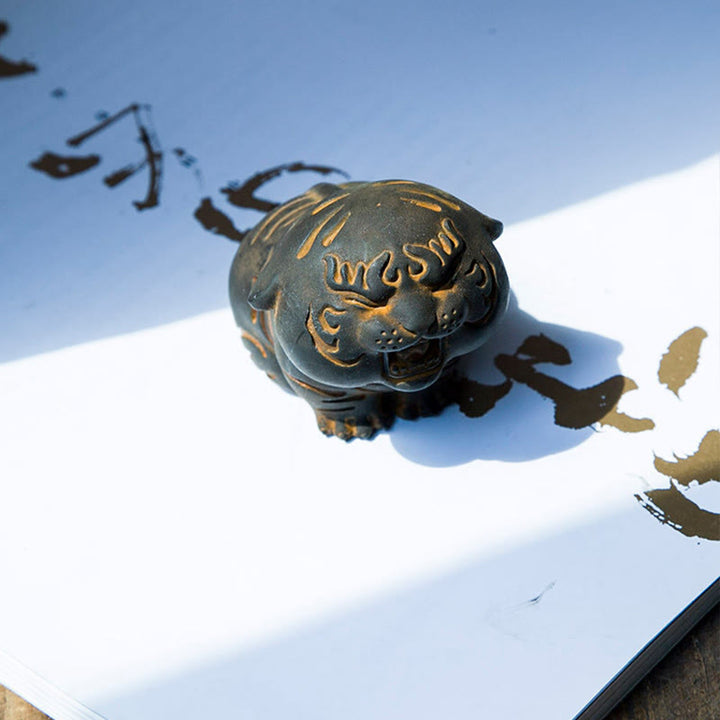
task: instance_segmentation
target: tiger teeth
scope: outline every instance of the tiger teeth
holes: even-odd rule
[[[442,364],[443,352],[443,343],[439,340],[425,340],[417,345],[406,350],[388,353],[384,353],[384,370],[389,377],[406,379],[417,376],[436,370]]]

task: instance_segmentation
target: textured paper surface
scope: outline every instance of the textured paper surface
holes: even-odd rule
[[[719,543],[709,538],[719,511],[716,449],[719,348],[718,258],[720,165],[708,108],[692,113],[712,34],[696,17],[625,17],[630,38],[611,32],[600,45],[598,28],[616,28],[614,18],[535,17],[538,10],[464,7],[440,16],[428,4],[383,9],[345,5],[236,7],[102,5],[66,4],[59,8],[9,4],[0,54],[19,71],[1,78],[3,156],[0,411],[2,499],[0,649],[111,720],[236,713],[249,718],[573,717],[632,656],[717,576]],[[232,182],[292,161],[342,170],[355,180],[403,176],[436,184],[507,223],[499,244],[514,291],[507,322],[488,346],[466,364],[468,397],[437,418],[402,423],[370,443],[345,444],[319,435],[309,406],[280,391],[257,371],[240,343],[226,300],[227,274],[238,234],[263,214],[231,205]],[[621,375],[627,379],[618,407],[578,430],[558,424],[558,408],[578,408],[578,393]],[[671,108],[656,76],[670,26],[677,43],[694,36],[673,76],[688,94],[683,112]],[[257,191],[256,197],[284,200],[319,180],[340,181],[343,175],[289,170]],[[512,388],[479,418],[472,383],[496,386],[509,381]],[[521,357],[523,346],[545,361],[502,372],[498,357]],[[149,146],[163,174],[156,186],[142,161]],[[659,142],[682,121],[689,132],[683,143]],[[100,158],[81,173],[73,156]],[[688,456],[700,473],[677,467]]]

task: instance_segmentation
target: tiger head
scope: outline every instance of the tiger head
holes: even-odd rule
[[[276,211],[264,229],[261,225],[250,242],[267,244],[266,260],[253,283],[248,303],[256,310],[269,311],[276,350],[309,379],[326,386],[417,391],[432,385],[452,360],[475,349],[484,342],[506,309],[509,289],[505,267],[492,242],[502,233],[502,224],[486,216],[456,198],[430,186],[407,181],[392,181],[318,185]]]

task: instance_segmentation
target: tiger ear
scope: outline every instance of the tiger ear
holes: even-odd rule
[[[277,294],[277,284],[263,289],[257,290],[253,289],[248,298],[248,302],[251,307],[256,310],[271,310],[274,306]]]
[[[252,284],[250,293],[248,297],[248,302],[253,309],[257,310],[269,310],[274,307],[279,288],[279,279],[276,272],[271,268],[266,265],[260,272],[257,278]]]
[[[497,220],[488,217],[486,218],[485,227],[490,237],[490,240],[494,242],[503,232],[503,223]]]

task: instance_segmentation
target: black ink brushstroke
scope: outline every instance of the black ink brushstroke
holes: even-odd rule
[[[219,191],[226,195],[227,201],[238,207],[258,210],[262,212],[268,212],[278,207],[281,203],[255,197],[254,193],[263,185],[275,178],[285,173],[292,173],[302,171],[310,171],[325,175],[337,173],[349,179],[349,175],[345,172],[333,167],[318,165],[309,165],[299,161],[281,165],[257,173],[241,184],[233,181]]]
[[[489,385],[476,382],[465,377],[458,380],[454,390],[457,395],[456,401],[460,410],[466,417],[477,418],[486,414],[495,407],[498,401],[507,395],[511,389],[513,384],[509,379],[498,385]]]
[[[551,399],[555,406],[555,421],[558,426],[574,429],[587,427],[601,420],[618,402],[626,382],[622,375],[613,376],[592,387],[577,389],[551,376],[538,372],[533,366],[533,362],[518,357],[514,355],[500,354],[495,359],[495,366],[509,379],[526,385],[544,397]]]
[[[139,211],[158,206],[162,174],[162,151],[158,140],[153,128],[150,114],[151,110],[150,106],[133,103],[116,113],[106,117],[89,129],[70,138],[65,142],[72,147],[76,147],[82,144],[92,137],[128,115],[132,115],[135,121],[139,140],[144,149],[145,159],[139,163],[127,165],[108,175],[103,180],[108,187],[115,187],[142,168],[148,167],[148,188],[144,199],[133,201],[135,208]]]
[[[687,537],[696,537],[714,541],[720,541],[720,514],[711,512],[700,507],[685,496],[675,485],[671,484],[669,488],[652,490],[635,495],[636,500],[652,515],[663,524],[666,524]]]
[[[0,55],[0,79],[14,77],[37,72],[37,66],[25,60],[18,61],[14,61]],[[5,21],[0,20],[0,40],[8,33],[10,28],[9,24]]]
[[[654,459],[654,466],[657,471],[672,478],[683,486],[688,487],[692,482],[696,482],[700,485],[710,482],[720,482],[720,431],[713,429],[706,432],[697,449],[694,453],[686,457],[681,457],[675,454],[674,461],[669,461],[657,456]]]
[[[108,116],[89,129],[67,139],[66,144],[72,147],[77,147],[94,135],[102,131],[112,124],[129,114],[138,111],[140,106],[135,102],[114,114]]]
[[[614,427],[619,430],[626,433],[636,433],[654,429],[655,425],[654,421],[650,418],[636,418],[619,411],[616,404],[599,422],[602,425]],[[624,385],[620,395],[620,399],[626,393],[633,391],[638,389],[637,383],[631,378],[622,375],[624,381]]]
[[[140,135],[140,139],[146,153],[146,158],[149,170],[149,180],[148,189],[146,197],[143,201],[133,201],[133,205],[139,211],[157,206],[159,203],[159,196],[162,171],[162,155],[156,136],[142,124],[136,113],[136,121]]]
[[[522,356],[535,363],[551,363],[557,365],[568,365],[572,362],[569,352],[565,347],[542,334],[527,336],[514,355],[518,356]]]
[[[230,218],[221,211],[215,207],[209,197],[204,197],[194,213],[194,217],[205,229],[214,234],[223,236],[235,242],[241,242],[248,231],[240,231],[235,227]]]
[[[104,184],[108,187],[112,188],[120,184],[140,170],[146,165],[146,161],[140,161],[142,162],[127,165],[105,176],[103,179]]]
[[[617,413],[616,407],[623,394],[636,386],[632,380],[621,375],[613,376],[593,386],[585,388],[575,388],[551,376],[539,372],[534,365],[545,363],[563,366],[572,363],[569,351],[562,345],[542,334],[527,336],[513,355],[500,354],[495,357],[494,364],[506,376],[506,381],[498,385],[486,385],[461,377],[456,386],[457,396],[455,400],[463,414],[471,418],[480,417],[490,411],[510,390],[515,382],[523,384],[554,403],[554,420],[558,426],[573,429],[582,429],[599,422],[613,425],[626,432],[638,432],[651,429],[655,426],[651,420],[631,418]]]
[[[56,179],[65,179],[85,172],[98,165],[101,159],[99,155],[93,154],[85,156],[65,156],[47,152],[38,158],[30,162],[29,166],[38,171],[43,172],[49,176]]]
[[[697,369],[700,356],[700,351],[703,341],[707,336],[707,332],[702,327],[693,327],[683,333],[670,344],[666,353],[662,356],[658,370],[658,380],[678,397],[680,390],[691,377]]]

